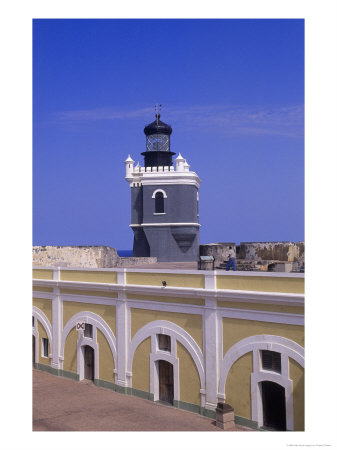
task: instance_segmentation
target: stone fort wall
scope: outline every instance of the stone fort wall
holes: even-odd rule
[[[200,245],[200,256],[214,256],[214,267],[223,269],[229,257],[230,246],[235,251],[237,262],[237,270],[280,271],[304,271],[305,253],[305,249],[304,242],[244,242],[237,245],[234,243],[213,243]],[[75,267],[98,268],[119,268],[149,264],[153,264],[157,262],[157,257],[120,257],[115,248],[104,246],[33,246],[33,265],[38,266]]]
[[[304,242],[277,241],[279,242],[243,242],[238,245],[234,243],[219,243],[205,244],[200,246],[200,255],[205,256],[214,256],[214,263],[215,267],[223,268],[224,261],[228,261],[230,246],[236,253],[237,262],[243,266],[237,270],[270,270],[271,263],[280,263],[278,266],[282,265],[286,267],[285,271],[295,270],[296,271],[304,270],[305,254],[305,246]],[[283,270],[278,267],[276,271]]]
[[[145,258],[123,257],[119,257],[116,249],[106,246],[33,246],[33,265],[40,266],[75,267],[98,268],[117,268],[129,267],[133,265],[146,264],[152,264],[158,262],[156,257]]]

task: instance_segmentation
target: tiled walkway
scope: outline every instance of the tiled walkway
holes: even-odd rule
[[[80,382],[55,376],[38,370],[33,370],[33,431],[223,431],[216,427],[214,421],[205,417],[168,406],[160,405],[156,403],[136,397],[117,393],[111,390],[95,386],[90,382],[84,381]],[[237,426],[231,431],[248,431],[243,427]]]

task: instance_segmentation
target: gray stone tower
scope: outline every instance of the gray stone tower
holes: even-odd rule
[[[126,179],[131,189],[131,227],[134,233],[133,256],[138,257],[157,257],[158,261],[197,261],[199,256],[199,213],[198,208],[200,180],[196,173],[189,170],[189,165],[179,152],[173,167],[172,156],[176,154],[170,150],[170,136],[172,132],[172,128],[160,120],[158,111],[155,120],[143,129],[146,136],[146,151],[142,153],[144,157],[144,167],[138,164],[134,167],[134,161],[130,156],[125,160],[126,172]]]

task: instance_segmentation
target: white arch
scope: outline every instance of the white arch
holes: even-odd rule
[[[49,342],[50,346],[50,350],[52,347],[52,328],[49,320],[45,314],[45,313],[35,306],[33,306],[33,315],[42,325],[46,332]],[[37,327],[36,324],[33,328],[33,332],[34,336],[38,339],[38,334]],[[53,356],[50,353],[49,357]],[[37,351],[36,354],[37,356]]]
[[[253,352],[253,370],[250,377],[251,393],[252,420],[256,421],[260,427],[263,425],[263,411],[261,386],[263,381],[271,381],[284,387],[285,391],[286,409],[286,422],[287,430],[293,430],[294,426],[293,405],[293,383],[289,376],[289,358],[293,359],[304,368],[304,348],[292,340],[280,336],[270,335],[257,335],[243,339],[231,347],[227,352],[220,365],[220,376],[218,392],[219,399],[225,399],[225,388],[228,374],[232,366],[240,357],[249,352]],[[260,354],[261,350],[275,351],[281,353],[281,373],[265,370],[261,367]]]
[[[64,348],[67,337],[72,328],[76,326],[76,322],[85,322],[91,324],[100,330],[106,338],[112,352],[115,366],[116,368],[117,361],[116,339],[112,331],[109,326],[102,317],[92,312],[88,311],[83,311],[76,314],[69,319],[62,332],[61,339],[61,349],[60,351],[62,359],[64,358]],[[88,344],[90,345],[94,348],[93,344]]]
[[[155,339],[157,334],[167,334],[174,340],[178,340],[188,351],[192,358],[197,368],[200,380],[201,389],[205,389],[205,372],[202,351],[194,339],[184,329],[169,321],[162,320],[158,320],[149,323],[140,329],[134,336],[131,342],[128,360],[128,370],[130,374],[132,371],[132,365],[134,354],[137,348],[146,338],[151,337],[152,345],[151,343],[152,353],[153,353]],[[164,356],[164,352],[160,354]],[[177,355],[171,355],[175,357]]]
[[[227,379],[228,374],[233,364],[242,356],[250,351],[259,350],[267,350],[276,351],[288,357],[291,357],[303,367],[304,367],[304,348],[292,340],[280,336],[270,335],[258,335],[256,336],[251,336],[240,341],[235,344],[228,350],[220,364],[219,394],[224,394],[224,389]],[[254,367],[254,371],[258,368]]]
[[[152,197],[153,198],[155,198],[156,194],[159,192],[163,193],[163,197],[166,198],[167,198],[167,196],[166,192],[162,189],[157,189],[153,192]]]

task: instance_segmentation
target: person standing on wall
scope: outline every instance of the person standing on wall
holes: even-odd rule
[[[234,270],[232,271],[236,271],[235,252],[231,245],[229,248],[229,259],[227,263],[225,271],[229,271],[231,267]]]

